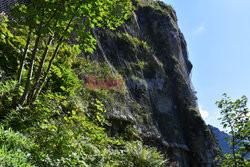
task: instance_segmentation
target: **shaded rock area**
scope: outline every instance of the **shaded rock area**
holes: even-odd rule
[[[170,160],[170,166],[193,167],[208,167],[213,166],[213,159],[215,155],[216,149],[210,130],[202,119],[198,109],[195,94],[191,87],[190,74],[192,69],[192,65],[188,58],[187,45],[183,35],[178,27],[176,13],[172,8],[162,2],[144,1],[139,3],[135,2],[136,9],[131,19],[128,21],[116,31],[93,30],[93,33],[97,40],[97,49],[91,57],[109,65],[110,69],[114,74],[120,74],[125,80],[128,78],[138,83],[141,81],[150,80],[159,78],[164,80],[162,88],[158,87],[151,88],[146,82],[144,86],[139,87],[138,84],[131,88],[127,89],[128,93],[120,96],[116,103],[108,103],[108,118],[112,121],[111,135],[118,133],[129,125],[136,127],[140,137],[147,145],[156,147],[166,155]],[[176,38],[173,37],[178,34]]]

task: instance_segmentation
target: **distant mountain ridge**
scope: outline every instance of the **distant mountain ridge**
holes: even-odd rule
[[[228,140],[226,140],[226,138],[230,138],[229,134],[225,133],[227,132],[221,131],[217,128],[211,125],[208,125],[208,126],[214,133],[216,137],[219,142],[219,144],[221,148],[223,153],[226,154],[230,154],[232,153],[231,149],[232,149],[230,145],[229,144]],[[245,159],[250,159],[250,154],[248,153],[245,157]]]
[[[215,134],[219,142],[220,147],[221,147],[224,154],[226,153],[227,154],[232,153],[230,152],[231,148],[228,142],[229,141],[224,139],[227,138],[231,137],[226,133],[223,131],[221,131],[217,128],[211,125],[208,125],[209,128],[212,129],[212,130]]]

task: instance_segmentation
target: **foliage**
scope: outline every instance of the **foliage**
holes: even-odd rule
[[[37,152],[37,147],[32,140],[22,135],[23,134],[12,132],[14,131],[10,129],[6,130],[1,126],[0,129],[0,166],[13,166],[28,167],[35,166],[34,157],[33,153],[36,149]]]
[[[226,140],[229,140],[230,146],[232,146],[232,154],[226,154],[224,159],[223,160],[222,166],[226,166],[239,167],[249,166],[250,162],[244,158],[249,152],[250,144],[249,140],[250,128],[249,114],[249,110],[247,107],[247,102],[248,100],[246,96],[242,96],[242,98],[235,101],[233,101],[226,95],[228,94],[223,94],[223,98],[221,101],[217,101],[216,103],[221,110],[221,114],[223,117],[219,119],[223,122],[220,123],[224,126],[222,127],[229,129],[230,138]]]
[[[13,35],[22,40],[19,51],[20,55],[19,70],[18,68],[17,79],[18,83],[16,87],[12,105],[14,108],[19,105],[23,106],[25,104],[29,105],[33,103],[42,90],[52,70],[57,70],[54,66],[55,60],[58,56],[60,50],[64,49],[64,45],[72,41],[71,36],[74,36],[75,44],[71,44],[71,48],[77,53],[80,54],[82,49],[86,52],[93,52],[96,42],[91,33],[91,29],[98,27],[99,28],[105,28],[114,29],[119,26],[131,15],[132,5],[130,1],[124,0],[108,0],[104,2],[100,0],[92,1],[83,0],[79,1],[69,0],[71,1],[57,0],[50,1],[44,0],[31,0],[28,5],[16,4],[14,7],[11,17],[14,18],[13,21],[3,20],[11,25]],[[20,96],[19,87],[23,84],[22,80],[24,80],[24,90]],[[26,78],[23,77],[23,72],[27,69]],[[0,28],[6,29],[6,22],[5,25]]]
[[[104,129],[101,125],[109,125],[102,114],[105,112],[104,105],[98,100],[92,102],[87,109],[82,108],[77,104],[73,104],[67,110],[65,106],[62,112],[60,106],[56,105],[59,101],[66,100],[60,103],[69,103],[69,98],[67,100],[55,95],[50,95],[51,97],[46,96],[42,100],[40,96],[41,102],[33,106],[32,110],[27,107],[11,113],[4,122],[6,127],[12,127],[21,132],[29,135],[39,147],[37,154],[41,152],[43,153],[38,160],[35,161],[38,166],[70,166],[74,165],[78,166],[82,165],[99,166],[115,166],[115,164],[119,164],[121,166],[142,166],[146,166],[146,164],[150,164],[150,166],[159,166],[164,163],[162,156],[153,149],[144,149],[141,143],[127,143],[121,139],[109,138]]]
[[[79,89],[85,93],[79,97],[68,94],[66,90],[62,90],[58,91],[52,87],[48,87],[44,93],[39,96],[36,102],[30,106],[20,107],[15,110],[10,110],[2,121],[6,128],[12,127],[13,129],[29,136],[36,145],[35,155],[41,155],[33,161],[26,159],[22,160],[27,163],[34,162],[38,166],[112,166],[127,166],[128,163],[131,166],[138,166],[138,162],[144,162],[143,157],[138,156],[134,156],[135,148],[128,149],[133,145],[127,145],[123,139],[110,138],[105,131],[104,126],[110,126],[110,124],[105,118],[106,107],[96,98],[100,98],[103,101],[108,100],[108,95],[102,95],[96,91],[84,89],[84,85],[80,85]],[[11,91],[15,88],[15,81],[8,81],[2,84],[1,96],[11,97]],[[50,77],[50,84],[58,83],[59,77]],[[61,77],[73,70],[69,69],[61,70],[60,72]],[[137,135],[134,129],[126,133]],[[77,60],[70,65],[78,67]],[[85,75],[88,75],[88,70],[80,72]],[[74,89],[74,85],[69,84],[67,88],[71,88]],[[64,80],[59,83],[67,84],[67,80]],[[60,65],[68,66],[60,61]],[[72,75],[73,78],[77,79],[77,75]],[[149,150],[148,155],[154,153]],[[8,154],[3,152],[4,156],[8,156]],[[7,105],[12,100],[8,100]],[[101,71],[104,68],[99,67]],[[126,153],[122,150],[127,150]],[[135,160],[135,165],[132,160]],[[106,74],[109,73],[107,69]],[[5,110],[3,107],[1,111]]]
[[[217,137],[218,137],[215,133],[212,126],[208,125],[208,126],[210,129],[210,131],[213,137],[215,143],[217,147],[217,150],[215,160],[216,164],[222,164],[224,155],[223,156],[223,151],[221,146],[220,145],[219,141]]]
[[[163,157],[159,152],[157,152],[155,148],[151,148],[147,149],[143,147],[142,143],[138,142],[131,142],[133,143],[128,143],[126,147],[127,148],[126,152],[127,160],[129,163],[127,164],[128,166],[145,167],[154,167],[158,166],[159,167],[164,166],[166,162]]]
[[[118,102],[121,104],[125,103],[123,102],[124,96],[128,94],[127,90],[125,89],[125,85],[123,85],[124,89],[87,89],[85,78],[90,77],[95,77],[97,81],[98,79],[102,79],[106,81],[109,79],[122,79],[124,80],[122,76],[116,73],[113,73],[107,63],[101,63],[95,60],[91,60],[90,57],[84,58],[83,57],[78,59],[78,62],[84,62],[78,65],[77,66],[76,74],[85,81],[83,83],[82,81],[83,89],[81,89],[80,94],[85,101],[90,101],[94,97],[98,97],[99,99],[103,99],[102,101],[105,105],[114,104]],[[117,85],[117,83],[114,83],[115,88]],[[96,83],[98,86],[98,81]]]
[[[0,64],[0,68],[6,72],[8,77],[9,76],[11,75],[8,73],[14,73],[17,69],[17,59],[19,55],[18,49],[19,49],[21,44],[20,43],[21,39],[14,36],[13,35],[7,27],[8,27],[6,22],[8,21],[8,20],[5,15],[1,14],[0,15],[0,60],[1,58]]]
[[[126,42],[127,44],[132,45],[134,49],[138,47],[140,47],[146,50],[149,50],[150,49],[148,45],[145,41],[142,41],[135,37],[133,37],[127,33],[118,33],[117,36],[119,38]]]
[[[15,87],[17,83],[17,82],[12,80],[8,80],[6,81],[0,81],[0,109],[1,113],[0,114],[0,118],[4,117],[6,113],[7,111],[8,113],[8,108],[12,107],[11,106],[11,103],[13,96],[11,92],[14,91]]]
[[[126,89],[120,90],[92,90],[86,89],[85,78],[93,76],[104,79],[115,78],[123,78],[118,75],[114,75],[107,64],[92,60],[88,57],[79,56],[82,51],[92,52],[95,47],[95,41],[90,32],[93,27],[113,29],[122,24],[125,19],[129,17],[132,8],[131,2],[126,0],[90,1],[38,0],[31,0],[28,6],[18,4],[14,7],[16,12],[12,16],[17,22],[9,21],[4,15],[0,15],[0,43],[1,71],[7,76],[0,84],[0,118],[1,122],[0,135],[0,166],[91,166],[95,167],[126,166],[144,166],[148,164],[152,166],[160,166],[164,163],[163,156],[153,148],[147,148],[140,143],[127,141],[140,139],[136,130],[132,126],[125,132],[133,137],[127,138],[120,136],[110,137],[105,128],[113,125],[106,119],[106,111],[109,104],[117,103],[122,104],[124,96],[128,93]],[[136,41],[141,47],[147,47],[144,43],[127,35],[126,39]],[[76,36],[76,41],[70,38]]]
[[[159,13],[163,13],[167,15],[168,15],[169,19],[173,19],[172,18],[170,14],[170,11],[173,11],[173,7],[171,5],[167,5],[162,2],[163,1],[158,0],[154,1],[148,0],[136,0],[136,2],[140,5],[138,6],[145,7],[149,7],[155,10],[161,12]]]

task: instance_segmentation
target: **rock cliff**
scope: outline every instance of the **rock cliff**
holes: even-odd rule
[[[110,135],[114,136],[122,133],[132,126],[137,130],[138,135],[127,136],[127,138],[137,138],[143,141],[145,145],[157,147],[169,160],[169,165],[175,167],[210,167],[214,166],[213,160],[216,152],[216,146],[210,130],[205,123],[200,114],[197,105],[195,93],[191,86],[190,75],[192,69],[192,65],[188,58],[187,45],[183,35],[178,27],[176,13],[171,7],[161,2],[149,0],[142,0],[138,1],[134,1],[135,9],[131,18],[125,24],[114,31],[94,29],[92,32],[97,41],[97,50],[92,54],[85,55],[104,64],[107,64],[114,77],[121,76],[127,83],[127,89],[114,100],[106,102],[107,111],[107,117],[113,125],[108,128]],[[0,11],[4,11],[8,14],[7,6],[14,3],[10,1],[4,1],[0,0]],[[23,3],[23,0],[17,1]]]
[[[192,69],[192,65],[188,58],[187,45],[183,35],[178,27],[176,14],[172,7],[167,5],[162,2],[144,1],[134,3],[136,7],[132,18],[116,31],[93,30],[93,33],[97,40],[97,49],[91,58],[108,64],[114,75],[119,74],[127,81],[128,91],[126,95],[119,97],[115,103],[109,103],[109,111],[108,116],[112,123],[111,134],[122,133],[122,129],[126,129],[128,125],[134,126],[138,131],[145,144],[156,147],[164,153],[170,158],[170,166],[193,167],[206,167],[213,166],[213,160],[215,153],[215,144],[210,131],[200,115],[197,105],[195,93],[192,88],[190,78],[190,73]],[[153,88],[142,82],[153,79],[161,79],[163,84]],[[128,84],[128,78],[137,84],[132,86]]]

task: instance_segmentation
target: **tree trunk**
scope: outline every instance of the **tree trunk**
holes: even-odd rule
[[[40,39],[41,37],[41,33],[40,31],[43,23],[41,22],[39,26],[38,32],[37,33],[37,37],[35,43],[35,44],[31,57],[31,62],[30,64],[28,76],[26,81],[25,88],[24,92],[21,98],[19,103],[20,105],[24,105],[25,102],[27,98],[31,84],[32,74],[33,76],[33,70],[34,66],[35,58],[39,44]]]
[[[232,139],[232,143],[233,155],[234,163],[234,167],[237,167],[237,161],[236,157],[235,144],[235,136],[233,133]]]
[[[31,37],[31,28],[30,28],[26,43],[26,44],[23,55],[20,60],[20,67],[18,71],[17,78],[17,80],[18,82],[14,92],[14,96],[12,102],[12,107],[16,107],[17,103],[17,101],[20,85],[21,83],[23,70],[27,54],[30,43]]]
[[[31,102],[34,102],[36,99],[38,95],[41,91],[45,83],[49,73],[52,66],[52,64],[54,60],[58,53],[60,46],[60,44],[58,44],[49,63],[49,65],[45,74],[37,89],[36,88],[36,92],[34,92],[34,94],[31,100]]]
[[[45,83],[47,78],[52,66],[54,60],[57,55],[60,48],[61,43],[63,40],[63,35],[62,35],[58,42],[57,46],[49,63],[49,65],[45,74],[40,84],[39,83],[39,87],[38,87],[36,92],[34,92],[34,95],[32,99],[31,98],[31,102],[34,102],[41,91]],[[67,32],[74,18],[74,15],[69,22],[65,30],[63,31],[66,32]]]
[[[232,147],[233,157],[234,167],[237,167],[236,153],[235,150],[235,131],[231,121],[230,122],[230,118],[228,118],[228,122],[232,132],[232,140],[231,138],[232,142]]]
[[[40,78],[42,74],[42,70],[48,53],[48,48],[52,40],[52,36],[49,36],[49,38],[47,42],[45,50],[42,56],[41,63],[40,61],[39,67],[35,75],[34,82],[32,89],[29,95],[28,100],[31,100],[32,99],[34,95],[37,90],[40,80]]]

